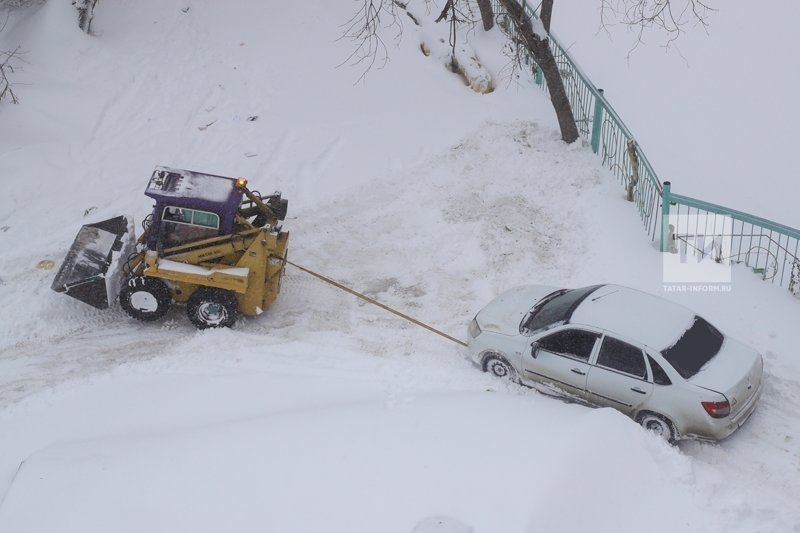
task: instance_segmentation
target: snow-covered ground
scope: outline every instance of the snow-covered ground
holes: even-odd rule
[[[795,47],[787,44],[786,36],[794,34],[800,14],[800,2],[781,0],[770,3],[763,15],[753,12],[754,3],[744,0],[722,0],[702,2],[713,9],[707,12],[707,26],[699,24],[684,0],[672,2],[674,14],[686,22],[679,37],[671,43],[664,31],[646,30],[638,47],[635,33],[610,11],[606,11],[606,26],[601,26],[600,5],[615,6],[614,2],[589,1],[556,3],[551,26],[560,40],[613,105],[637,139],[662,181],[672,181],[673,191],[740,210],[798,228],[800,224],[797,177],[800,171],[794,151],[800,143],[800,133],[796,126],[800,113],[797,91],[800,80]]]
[[[495,92],[478,96],[434,57],[421,54],[420,39],[448,33],[428,20],[421,29],[406,22],[401,45],[390,48],[391,62],[358,84],[359,68],[336,68],[351,49],[337,38],[352,6],[320,1],[273,6],[256,1],[170,3],[146,0],[99,3],[94,38],[78,34],[69,2],[51,0],[24,20],[14,19],[0,36],[0,49],[19,42],[28,50],[18,106],[0,106],[0,227],[0,309],[0,531],[432,531],[421,524],[463,524],[475,531],[800,531],[800,420],[800,362],[796,359],[798,299],[736,268],[731,293],[663,295],[695,308],[722,329],[763,351],[766,385],[760,408],[745,427],[719,445],[688,442],[670,448],[615,411],[569,404],[489,378],[468,363],[463,349],[290,268],[277,303],[259,318],[241,320],[232,330],[196,332],[179,307],[158,324],[135,323],[117,307],[100,312],[49,290],[54,271],[36,268],[40,260],[60,261],[81,224],[129,212],[141,220],[151,205],[142,193],[152,167],[161,164],[246,177],[261,191],[280,189],[289,200],[290,257],[461,338],[472,315],[498,291],[533,281],[569,287],[611,281],[661,293],[661,259],[613,179],[585,146],[561,144],[548,100],[533,87],[504,84],[501,34],[469,33],[477,57],[495,79]]]

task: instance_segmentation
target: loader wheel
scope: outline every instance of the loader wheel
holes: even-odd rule
[[[172,299],[169,287],[161,279],[138,276],[130,279],[121,289],[119,297],[120,305],[126,313],[135,319],[143,321],[154,321],[164,316],[169,309]]]
[[[192,294],[187,303],[187,313],[191,322],[199,329],[222,327],[229,327],[234,324],[239,315],[238,301],[233,293],[227,290],[202,288]]]

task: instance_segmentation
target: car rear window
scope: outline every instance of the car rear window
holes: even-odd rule
[[[663,356],[683,378],[688,379],[693,376],[718,353],[722,345],[724,337],[716,328],[701,317],[696,316],[694,322],[678,340],[675,344],[662,351]]]
[[[575,309],[587,296],[603,285],[596,285],[577,289],[568,290],[557,294],[553,298],[548,298],[533,309],[530,315],[524,324],[523,329],[529,332],[533,332],[555,324],[567,322]]]

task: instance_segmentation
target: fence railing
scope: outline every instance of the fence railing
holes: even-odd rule
[[[644,227],[654,241],[658,233],[658,212],[660,204],[661,184],[648,159],[636,143],[633,136],[603,94],[603,90],[596,88],[551,32],[549,41],[580,133],[591,142],[592,150],[601,156],[603,164],[612,172],[623,187],[631,190],[632,199],[635,203]],[[498,24],[513,42],[519,42],[518,33],[507,12],[498,0],[492,1]],[[540,69],[525,47],[519,45],[516,49],[520,56],[520,64],[530,69],[537,84],[547,92],[547,87]],[[530,17],[538,17],[532,7],[523,1],[524,8]]]
[[[721,258],[749,266],[764,279],[788,288],[796,295],[800,295],[800,262],[798,258],[800,231],[759,217],[685,196],[671,193],[668,183],[663,187],[651,164],[631,133],[599,89],[589,79],[552,33],[547,37],[554,56],[580,133],[590,141],[593,151],[601,156],[603,164],[613,173],[635,203],[644,227],[652,240],[660,238],[662,251],[669,251],[671,245],[684,246],[692,239],[699,237],[724,237],[725,249],[720,248]],[[499,0],[491,0],[498,24],[514,44],[521,42],[516,28]],[[544,91],[548,91],[541,70],[524,46],[515,46],[521,65],[529,69],[535,81]],[[670,225],[670,220],[694,220],[697,226],[694,230],[688,227],[681,227],[680,223]],[[716,225],[723,216],[732,221],[723,231],[724,235],[715,232],[719,229]],[[523,0],[522,5],[530,17],[538,18],[534,8]],[[705,224],[701,231],[700,220]],[[681,213],[692,217],[680,217]]]
[[[742,264],[750,268],[763,279],[777,285],[786,287],[794,294],[800,294],[800,230],[796,229],[739,211],[686,196],[672,193],[670,183],[665,181],[663,190],[661,252],[686,253],[688,247],[690,255],[698,255],[702,258],[709,254],[714,261]]]

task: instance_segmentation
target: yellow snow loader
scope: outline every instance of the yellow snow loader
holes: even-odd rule
[[[82,227],[55,278],[51,288],[104,310],[117,296],[122,309],[136,320],[149,321],[161,319],[174,302],[185,304],[190,321],[199,329],[231,326],[240,314],[248,316],[258,315],[272,304],[278,295],[285,264],[289,234],[278,225],[286,217],[288,202],[278,193],[266,196],[247,188],[247,180],[165,167],[155,167],[144,194],[156,201],[153,211],[143,222],[143,232],[136,242],[131,222],[123,216]]]

